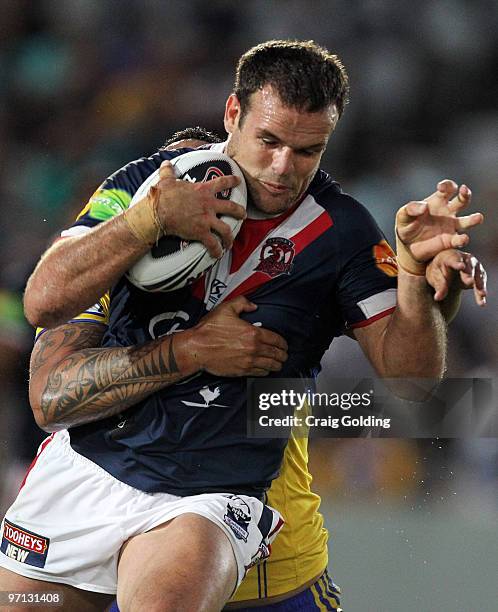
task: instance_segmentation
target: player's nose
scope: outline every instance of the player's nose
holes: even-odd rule
[[[277,176],[282,176],[287,175],[292,173],[294,169],[294,163],[293,152],[290,147],[279,147],[273,152],[272,163],[272,169],[273,173]]]

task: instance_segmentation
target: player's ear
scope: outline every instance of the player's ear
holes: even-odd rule
[[[231,134],[237,126],[240,118],[240,114],[241,110],[240,103],[236,95],[233,92],[228,98],[226,103],[224,119],[224,123],[225,129],[227,133]]]

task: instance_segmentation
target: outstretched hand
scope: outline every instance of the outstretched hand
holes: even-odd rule
[[[455,249],[461,248],[467,244],[470,236],[463,232],[483,222],[483,215],[479,212],[458,218],[457,214],[469,205],[472,197],[470,189],[465,185],[458,186],[454,181],[446,179],[437,184],[437,191],[422,201],[410,202],[398,210],[396,217],[396,230],[399,262],[401,267],[422,275],[424,271],[424,264],[445,249]]]
[[[429,285],[435,290],[434,299],[437,301],[443,301],[447,296],[451,286],[456,282],[458,289],[473,289],[475,301],[480,306],[486,306],[487,288],[487,274],[481,262],[475,257],[469,253],[458,251],[453,249],[449,249],[441,252],[433,259],[427,267],[426,274],[426,278]]]

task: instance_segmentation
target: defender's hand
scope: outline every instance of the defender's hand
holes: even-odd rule
[[[425,270],[425,263],[443,250],[464,247],[470,239],[466,233],[457,233],[481,223],[484,216],[480,213],[475,213],[467,216],[457,217],[457,213],[469,205],[471,200],[471,191],[466,185],[458,186],[454,181],[444,180],[437,184],[437,191],[423,201],[409,203],[398,210],[396,217],[396,227],[398,262],[402,268],[415,274],[423,274]]]
[[[182,333],[191,335],[185,347],[198,369],[220,376],[266,376],[269,372],[281,370],[283,364],[287,359],[287,342],[279,335],[263,328],[254,326],[240,318],[241,313],[254,311],[258,307],[242,296],[240,296],[231,301],[221,304],[203,318],[195,328]]]
[[[219,219],[217,215],[229,215],[237,219],[245,219],[246,213],[242,206],[228,200],[216,199],[215,194],[236,186],[241,180],[237,177],[232,175],[219,177],[209,181],[200,183],[191,183],[176,178],[173,167],[169,161],[164,161],[160,168],[160,180],[158,184],[150,189],[148,196],[157,200],[154,204],[162,226],[166,235],[175,235],[187,240],[195,240],[203,242],[212,257],[219,258],[223,255],[223,247],[228,250],[232,245],[233,241],[231,231],[228,225]],[[221,238],[222,246],[218,239],[213,232]]]
[[[459,289],[473,289],[475,300],[477,305],[482,306],[486,306],[487,286],[487,274],[481,262],[475,257],[469,253],[459,251],[451,249],[440,252],[429,264],[426,271],[426,277],[428,284],[432,286],[435,291],[434,298],[437,302],[445,299],[451,286],[455,283]]]

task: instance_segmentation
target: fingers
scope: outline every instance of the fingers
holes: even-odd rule
[[[401,208],[398,212],[399,221],[404,222],[409,222],[411,217],[416,217],[420,216],[426,212],[428,204],[426,200],[422,201],[414,201],[410,202]]]
[[[217,199],[213,201],[213,210],[219,215],[227,215],[237,219],[243,220],[247,217],[244,207],[229,200],[221,200]]]
[[[462,255],[457,250],[444,250],[436,255],[436,256],[429,264],[426,271],[426,277],[428,284],[435,290],[434,297],[435,301],[440,301],[445,299],[448,293],[455,271],[460,271],[465,269],[465,264],[462,260]]]
[[[159,170],[159,175],[161,180],[167,179],[171,179],[172,178],[176,180],[176,177],[174,169],[170,161],[166,160],[162,162],[162,163]]]
[[[212,258],[219,259],[223,256],[223,250],[222,245],[219,238],[215,234],[210,231],[208,231],[200,238],[200,242],[206,247]]]
[[[465,185],[461,185],[458,190],[457,196],[450,201],[448,205],[448,209],[453,213],[457,213],[462,210],[468,207],[471,201],[472,193],[470,189]]]
[[[285,358],[286,360],[287,356],[288,344],[284,338],[278,334],[264,328],[259,328],[258,332],[258,340],[263,344],[278,349],[278,353],[274,351],[275,357],[281,354],[280,352],[286,353]]]
[[[254,360],[253,370],[251,371],[258,370],[264,372],[263,374],[256,374],[259,375],[266,375],[270,372],[277,372],[282,369],[283,363],[279,361],[274,360],[270,358],[261,357]],[[251,375],[253,373],[250,371]]]
[[[475,257],[471,257],[472,269],[472,277],[474,281],[474,297],[477,304],[482,307],[486,305],[487,301],[487,274],[484,268],[480,262]]]
[[[276,333],[262,327],[252,327],[256,336],[256,342],[261,345],[267,345],[262,350],[267,351],[266,356],[270,356],[275,359],[287,359],[288,344],[282,336]],[[257,305],[252,302],[245,297],[241,295],[219,306],[215,310],[219,310],[225,308],[230,308],[235,314],[239,315],[243,312],[251,312],[257,309]]]
[[[465,246],[469,243],[470,237],[466,234],[453,234],[450,238],[450,245],[452,248],[459,249]]]
[[[457,220],[457,225],[458,229],[466,229],[482,223],[484,219],[483,213],[474,213],[468,216],[458,217]]]
[[[434,263],[440,268],[444,267],[452,269],[456,271],[460,271],[465,270],[467,265],[464,256],[469,254],[453,249],[449,250],[450,249],[440,252],[434,259]]]
[[[226,307],[230,308],[238,315],[244,312],[251,312],[257,309],[257,305],[248,300],[246,297],[241,295],[220,306],[219,308]]]
[[[441,301],[445,299],[448,293],[449,287],[449,283],[441,269],[434,270],[434,275],[430,283],[435,291],[434,296],[434,301]]]
[[[459,271],[461,287],[463,289],[473,289],[475,301],[480,306],[485,306],[487,301],[487,275],[485,270],[480,261],[469,253],[461,252],[461,265],[463,266]],[[449,264],[449,258],[446,258],[446,259]]]
[[[449,179],[441,180],[437,185],[437,189],[438,190],[425,199],[430,203],[430,208],[432,212],[439,210],[443,210],[448,208],[448,200],[457,193],[458,186],[455,182]]]
[[[448,198],[452,196],[457,191],[458,187],[457,183],[450,179],[445,179],[437,183],[437,191],[432,195]]]
[[[225,175],[208,181],[204,184],[209,188],[209,191],[213,194],[215,194],[234,187],[240,183],[240,178],[233,175]]]
[[[219,219],[217,215],[228,215],[241,220],[246,218],[246,213],[243,207],[230,201],[224,200],[213,200],[213,205],[211,213],[212,217],[210,224],[211,226],[211,231],[215,232],[221,239],[224,249],[231,249],[233,242],[233,237],[232,230],[229,225],[220,219]]]
[[[215,217],[211,223],[211,230],[217,234],[220,238],[224,248],[229,250],[232,246],[233,242],[233,237],[231,229],[226,223]]]
[[[256,374],[259,375],[265,375],[271,372],[276,372],[281,370],[288,357],[287,351],[281,349],[276,346],[273,346],[266,344],[259,345],[257,354],[251,359],[251,363],[248,370],[251,375],[255,369],[264,371],[264,374]]]
[[[464,234],[457,234],[443,233],[419,242],[415,242],[410,245],[411,251],[417,261],[428,261],[433,258],[446,249],[459,249],[466,245],[469,241],[468,235]]]

